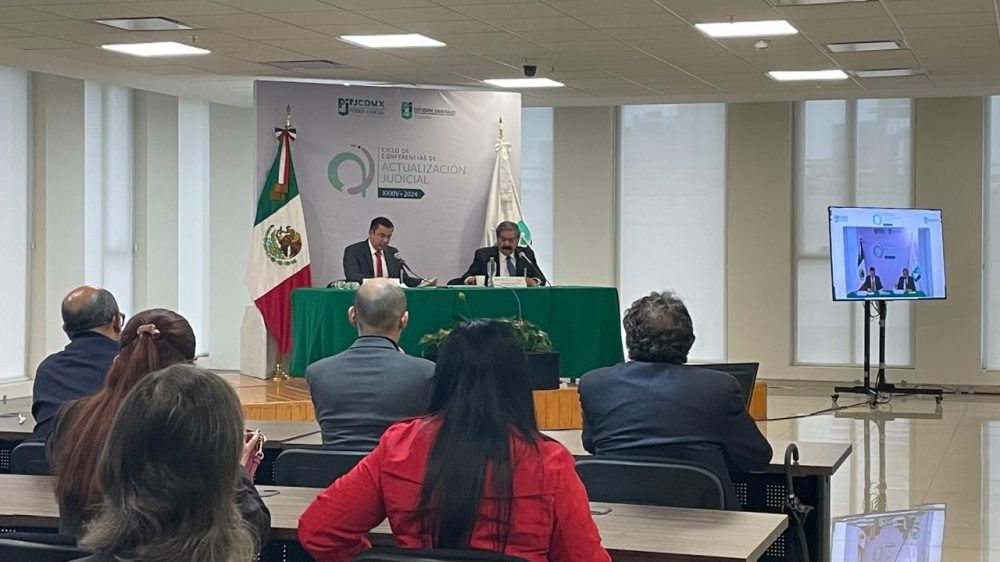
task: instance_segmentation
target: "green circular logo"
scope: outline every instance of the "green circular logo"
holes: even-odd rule
[[[331,160],[328,166],[328,177],[331,184],[336,190],[353,195],[360,194],[364,198],[367,194],[367,190],[374,181],[375,169],[373,158],[367,149],[358,145],[351,145],[352,151],[347,151],[336,154]],[[340,177],[341,166],[348,162],[353,162],[359,167],[361,180],[357,185],[348,186]]]

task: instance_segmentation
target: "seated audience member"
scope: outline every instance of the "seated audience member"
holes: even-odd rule
[[[97,477],[97,469],[105,440],[117,412],[131,390],[150,373],[175,364],[194,363],[195,337],[189,322],[177,313],[164,309],[152,309],[135,314],[123,328],[120,349],[99,391],[92,396],[66,403],[56,417],[53,430],[46,444],[46,452],[55,475],[55,493],[60,512],[60,534],[80,537],[102,499]],[[234,500],[263,543],[270,530],[270,515],[257,495],[246,469],[234,470],[232,477],[237,488]],[[259,437],[247,443],[247,457]]]
[[[472,262],[466,272],[461,276],[448,282],[449,285],[475,284],[475,277],[488,275],[488,260],[492,257],[497,266],[496,276],[501,277],[527,277],[527,286],[537,286],[546,284],[545,276],[539,268],[533,251],[530,246],[518,246],[521,235],[520,229],[516,223],[509,221],[503,221],[495,229],[497,241],[495,245],[476,250]]]
[[[113,295],[105,289],[94,286],[82,286],[71,291],[62,302],[61,313],[63,321],[63,329],[71,341],[63,350],[50,355],[38,366],[33,384],[32,413],[35,423],[32,439],[42,441],[46,439],[51,431],[53,420],[60,406],[66,402],[93,394],[101,385],[115,355],[118,351],[118,343],[123,322],[123,316]]]
[[[258,539],[244,521],[232,499],[236,493],[235,473],[244,454],[243,440],[244,422],[238,398],[229,384],[214,374],[180,363],[142,378],[124,401],[113,421],[98,469],[99,488],[104,500],[80,543],[96,553],[82,560],[90,562],[112,562],[121,560],[162,561],[251,562],[259,549]]]
[[[591,454],[656,457],[698,464],[716,473],[724,485],[727,509],[740,509],[728,471],[745,471],[763,468],[772,459],[772,449],[746,410],[739,383],[731,375],[684,364],[695,338],[691,319],[682,301],[671,292],[654,293],[634,301],[625,313],[623,322],[630,361],[586,373],[580,380],[579,391],[583,415],[582,443]]]
[[[317,419],[321,427],[323,444],[326,448],[372,450],[387,427],[402,419],[427,414],[435,365],[430,361],[402,353],[397,343],[409,320],[405,292],[390,280],[373,279],[361,286],[355,295],[354,304],[348,311],[348,320],[357,328],[359,336],[352,346],[337,355],[320,360],[307,367],[306,374]]]
[[[388,516],[398,546],[406,548],[470,548],[503,553],[535,562],[610,561],[589,510],[585,489],[575,471],[573,456],[560,444],[542,436],[536,427],[526,356],[514,334],[503,324],[488,320],[477,320],[457,325],[441,347],[436,368],[430,416],[402,421],[388,428],[374,451],[317,497],[299,519],[300,544],[318,561],[347,561],[370,545],[365,534]]]

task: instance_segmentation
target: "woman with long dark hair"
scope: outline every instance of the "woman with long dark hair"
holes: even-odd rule
[[[196,345],[193,331],[187,320],[175,312],[164,309],[151,309],[137,313],[128,321],[122,331],[119,350],[100,388],[94,395],[66,403],[56,416],[53,431],[46,443],[47,455],[56,476],[55,493],[60,509],[60,534],[79,537],[102,497],[97,480],[97,466],[114,418],[129,392],[148,374],[174,364],[193,363]],[[242,470],[233,477],[239,479],[236,500],[245,517],[258,531],[258,537],[264,542],[270,531],[270,515],[258,496],[246,471]]]
[[[177,364],[142,378],[124,401],[114,419],[98,468],[98,479],[103,501],[80,544],[96,552],[86,562],[137,560],[145,562],[188,561],[211,562],[251,562],[258,550],[257,541],[233,502],[236,483],[233,475],[239,465],[243,447],[243,418],[238,397],[228,383],[212,373],[184,364]]]
[[[317,497],[299,519],[299,539],[304,548],[319,561],[343,562],[370,545],[364,535],[387,516],[399,546],[410,548],[468,548],[499,552],[533,561],[609,561],[590,513],[585,489],[575,471],[573,457],[562,445],[539,434],[536,425],[526,357],[515,335],[504,324],[489,320],[475,320],[457,325],[439,350],[430,416],[398,422],[385,431],[376,450]]]

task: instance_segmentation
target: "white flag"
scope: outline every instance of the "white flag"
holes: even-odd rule
[[[530,231],[525,222],[519,198],[514,181],[509,159],[509,149],[511,144],[504,141],[501,134],[494,146],[497,154],[492,177],[490,191],[487,203],[482,246],[492,246],[496,244],[496,237],[495,230],[498,224],[504,221],[511,221],[519,226],[521,237],[518,245],[530,245],[532,241]]]
[[[913,280],[915,288],[919,291],[921,286],[920,280],[922,276],[918,260],[918,251],[917,238],[915,232],[911,236],[908,266],[910,276]]]

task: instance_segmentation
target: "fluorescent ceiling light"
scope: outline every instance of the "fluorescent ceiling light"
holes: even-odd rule
[[[720,38],[745,37],[759,37],[798,34],[798,30],[785,20],[767,20],[764,21],[728,22],[706,23],[699,23],[694,25],[698,30],[711,37]]]
[[[340,40],[357,45],[370,48],[407,48],[430,47],[441,47],[447,44],[433,39],[420,34],[382,34],[380,35],[346,35],[338,37]]]
[[[191,46],[171,41],[164,42],[137,43],[119,44],[109,44],[101,45],[102,49],[113,51],[136,56],[147,57],[163,57],[176,56],[199,55],[210,54],[209,50]]]
[[[843,80],[849,77],[843,70],[814,70],[812,71],[770,71],[766,74],[771,78],[777,81],[807,81],[830,80]]]
[[[145,17],[143,18],[107,19],[99,20],[95,20],[95,23],[129,31],[151,31],[184,30],[193,29],[193,28],[178,21],[172,19],[159,17]]]
[[[512,88],[516,89],[529,88],[539,88],[564,87],[563,83],[547,78],[527,78],[501,79],[487,79],[482,81],[495,86],[506,88]]]
[[[852,42],[840,43],[833,43],[827,44],[827,48],[832,52],[836,53],[855,52],[874,51],[893,50],[897,50],[902,48],[899,42],[894,40],[886,40],[884,41]]]
[[[866,70],[853,71],[850,73],[859,78],[879,78],[894,77],[911,76],[923,74],[920,70],[909,68],[899,68],[895,69]]]

